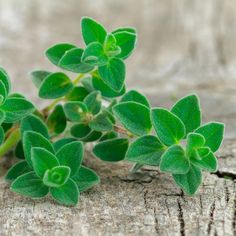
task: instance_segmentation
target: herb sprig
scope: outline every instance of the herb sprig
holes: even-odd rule
[[[105,29],[103,25],[88,17],[84,17],[81,21],[81,28],[85,47],[81,48],[71,43],[59,43],[46,50],[46,58],[61,70],[55,72],[36,70],[31,73],[32,82],[39,90],[38,94],[41,99],[52,99],[52,103],[42,110],[38,109],[22,95],[10,92],[11,85],[8,74],[4,69],[0,67],[0,157],[13,150],[16,157],[21,160],[11,167],[6,176],[7,180],[11,182],[11,190],[22,195],[33,198],[42,198],[49,194],[59,203],[70,206],[76,205],[79,200],[80,193],[99,183],[99,176],[92,170],[84,166],[83,160],[84,152],[84,145],[89,142],[94,142],[93,153],[96,157],[104,161],[116,162],[125,160],[134,163],[133,171],[138,171],[143,165],[147,165],[159,167],[160,171],[171,174],[175,183],[188,195],[195,194],[202,180],[202,171],[208,171],[213,172],[217,170],[217,159],[215,155],[223,140],[224,128],[223,123],[213,122],[202,124],[199,98],[194,93],[181,99],[169,110],[160,107],[152,108],[147,98],[141,93],[135,90],[126,91],[125,80],[126,70],[125,61],[132,53],[136,45],[137,36],[136,29],[129,27],[119,28],[110,32]],[[75,79],[71,79],[65,71],[76,73]]]

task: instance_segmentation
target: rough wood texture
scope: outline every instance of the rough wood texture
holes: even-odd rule
[[[137,27],[139,34],[139,42],[136,53],[128,62],[128,85],[140,89],[147,94],[154,106],[170,106],[178,98],[190,92],[197,92],[201,97],[205,121],[218,120],[226,123],[226,139],[219,153],[219,171],[214,174],[205,174],[203,184],[195,198],[186,197],[173,183],[170,177],[155,170],[144,168],[142,172],[134,176],[128,174],[129,164],[123,163],[116,165],[106,164],[97,160],[87,152],[85,161],[101,175],[101,185],[83,194],[79,205],[73,208],[61,207],[49,199],[34,201],[19,196],[10,192],[8,184],[0,177],[0,235],[166,235],[236,235],[236,195],[235,190],[236,168],[236,85],[235,61],[236,49],[235,44],[236,34],[234,22],[235,18],[236,3],[231,0],[208,0],[204,1],[194,0],[150,0],[146,1],[128,0],[81,1],[75,0],[44,0],[9,0],[0,2],[0,64],[7,68],[14,81],[14,89],[25,93],[42,107],[46,102],[35,99],[36,89],[28,82],[27,72],[35,68],[57,69],[47,62],[41,53],[51,44],[62,41],[68,41],[80,44],[79,20],[81,16],[88,15],[96,18],[111,28],[129,24]],[[5,159],[1,164],[1,174],[11,164]]]

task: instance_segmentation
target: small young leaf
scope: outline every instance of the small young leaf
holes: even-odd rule
[[[34,131],[41,134],[42,135],[46,138],[49,139],[49,135],[48,130],[46,126],[42,120],[38,117],[34,115],[30,115],[22,119],[20,127],[21,135],[23,137],[24,132],[29,131]]]
[[[89,93],[85,88],[81,86],[76,86],[78,87],[74,87],[66,96],[66,99],[69,101],[81,101],[81,103],[84,99]]]
[[[84,152],[82,143],[78,141],[74,141],[76,142],[72,142],[65,145],[56,153],[56,155],[59,161],[60,165],[68,166],[70,168],[71,172],[71,176],[73,176],[78,170],[82,162]]]
[[[47,125],[51,133],[55,134],[59,134],[63,132],[65,130],[67,123],[66,114],[65,116],[64,110],[61,104],[56,105],[56,106],[53,111],[49,116],[47,120]]]
[[[94,88],[92,82],[92,77],[88,76],[89,77],[85,77],[81,79],[81,83],[88,92],[93,92],[94,90]]]
[[[130,145],[128,150],[126,154],[125,160],[131,161],[132,162],[136,162],[140,164],[147,165],[155,166],[159,165],[161,158],[161,157],[165,150],[165,146],[161,143],[160,142],[157,137],[151,135],[147,135],[141,137],[137,139]]]
[[[60,187],[56,188],[50,188],[50,192],[52,196],[55,200],[61,204],[69,206],[73,206],[77,204],[79,199],[79,193],[78,188],[76,184],[72,179],[68,179],[68,180],[65,184]]]
[[[78,122],[82,120],[87,112],[88,112],[88,108],[87,107],[84,103],[75,101],[71,101],[73,102],[67,102],[64,106],[64,110],[67,118],[71,121],[78,121]]]
[[[82,57],[82,62],[83,62],[91,66],[102,66],[106,65],[108,61],[108,57],[105,55],[102,44],[101,44],[98,42],[93,42],[89,44],[84,51]]]
[[[185,174],[189,171],[190,165],[188,158],[186,156],[185,152],[181,146],[177,145],[172,145],[174,146],[169,147],[166,151],[161,158],[160,166],[160,170],[164,172],[168,172],[174,174]]]
[[[4,111],[5,115],[4,123],[13,123],[18,121],[22,119],[32,113],[35,109],[32,103],[22,98],[7,98],[5,102],[1,106],[1,110]]]
[[[121,102],[126,102],[131,101],[136,102],[148,107],[149,109],[150,107],[150,106],[149,102],[145,96],[139,92],[135,90],[131,90],[125,94],[120,101]]]
[[[37,87],[35,88],[39,88],[44,80],[45,80],[45,78],[51,74],[51,72],[42,70],[35,70],[37,71],[32,71],[30,74],[33,84]]]
[[[186,147],[187,153],[190,157],[193,151],[194,153],[194,150],[200,147],[204,146],[205,142],[205,138],[201,134],[193,133],[189,133],[187,136],[187,145]]]
[[[115,116],[119,119],[123,126],[131,132],[137,135],[144,135],[149,133],[152,127],[151,123],[150,114],[150,109],[145,106],[141,104],[134,102],[125,102],[118,104],[113,107],[113,112]]]
[[[31,169],[26,161],[21,161],[19,162],[18,162],[13,166],[9,169],[5,177],[6,180],[11,181],[15,180],[18,177],[22,175],[31,171],[33,170]]]
[[[190,132],[192,132],[201,125],[201,112],[200,108],[199,99],[196,95],[188,95],[180,100],[175,104],[171,110],[172,114],[173,113],[180,118],[183,123],[184,123],[186,131],[186,135]]]
[[[100,111],[102,103],[102,99],[101,94],[99,91],[95,91],[91,93],[84,99],[83,103],[84,102],[90,112],[95,115],[96,114]]]
[[[82,34],[84,41],[86,44],[87,45],[92,42],[99,42],[102,44],[104,43],[106,35],[107,34],[106,31],[103,26],[99,23],[92,19],[87,17],[83,17],[81,21]]]
[[[110,34],[107,34],[104,44],[104,48],[105,54],[109,57],[114,57],[120,54],[121,53],[121,49],[120,47],[116,45],[116,39],[112,33],[108,33]]]
[[[115,162],[123,160],[125,157],[126,152],[129,144],[128,139],[122,138],[115,138],[117,139],[112,139],[101,142],[95,145],[95,146],[93,149],[93,153],[99,158],[104,161]]]
[[[65,53],[73,48],[74,48],[77,46],[70,44],[65,43],[62,43],[54,45],[46,50],[46,53],[45,53],[47,57],[53,64],[58,65],[59,63],[59,62]]]
[[[80,168],[74,177],[72,178],[76,183],[78,187],[80,193],[81,192],[86,191],[88,189],[92,187],[100,182],[100,179],[98,175],[92,170],[86,167],[82,166]]]
[[[82,53],[83,55],[84,50],[80,48],[72,48],[72,49],[68,51],[64,54],[59,62],[59,66],[64,69],[75,73],[86,73],[92,70],[94,67],[90,65],[86,64],[81,61]]]
[[[57,166],[50,169],[48,169],[45,173],[43,177],[43,182],[46,186],[51,187],[59,187],[63,185],[68,181],[70,174],[70,168],[66,166]]]
[[[102,95],[102,96],[110,98],[122,96],[125,92],[126,91],[125,86],[124,84],[123,88],[118,92],[117,92],[113,90],[105,83],[103,81],[99,76],[93,76],[92,80],[93,86],[95,89],[100,91]]]
[[[111,131],[111,132],[106,133],[101,137],[99,141],[103,141],[116,138],[118,137],[118,135],[115,131]]]
[[[174,181],[175,181],[177,185],[179,185],[181,189],[183,189],[185,193],[189,195],[193,195],[197,190],[201,183],[202,179],[202,175],[201,170],[193,165],[191,165],[189,170],[187,174],[181,174],[173,175]]]
[[[0,68],[0,81],[2,81],[6,89],[7,93],[8,94],[9,94],[11,89],[11,85],[9,77],[6,71],[1,67]]]
[[[85,137],[81,139],[81,141],[86,142],[93,142],[99,139],[100,139],[101,135],[102,137],[102,132],[97,131],[93,131],[91,132]]]
[[[73,89],[73,85],[69,77],[63,73],[59,72],[55,72],[57,73],[53,73],[46,77],[44,81],[42,83],[39,89],[39,97],[47,99],[53,99],[57,98],[62,97],[67,94]]]
[[[42,180],[33,172],[30,172],[17,177],[11,185],[11,190],[19,194],[33,198],[41,198],[47,195],[49,191],[49,188],[43,184]]]
[[[54,167],[59,166],[59,163],[57,157],[50,152],[43,148],[35,147],[31,149],[31,158],[33,166],[33,168],[36,174],[42,179],[45,173],[48,169],[52,169]]]
[[[224,134],[224,124],[222,123],[216,122],[212,122],[204,125],[197,129],[195,132],[200,134],[204,136],[206,141],[204,146],[208,146],[212,151],[212,152],[216,152],[219,148],[222,142]]]
[[[116,45],[120,47],[121,51],[121,53],[116,56],[123,59],[126,59],[131,54],[135,47],[136,41],[136,34],[129,32],[125,31],[122,31],[114,33],[114,35],[116,39]]]
[[[156,108],[154,109],[153,109],[151,114],[152,118],[152,122],[156,132],[161,142],[168,146],[170,146],[179,142],[185,135],[185,129],[184,125],[180,119],[175,115],[167,110],[162,108]]]
[[[113,126],[111,121],[110,120],[108,116],[105,112],[101,112],[103,113],[99,113],[89,124],[89,126],[92,130],[104,132],[104,131],[108,131],[112,130]]]
[[[111,58],[106,65],[99,67],[98,70],[99,74],[104,82],[112,89],[117,92],[121,91],[124,85],[126,71],[124,62],[121,59],[117,58]]]
[[[31,149],[35,147],[40,147],[45,149],[52,153],[54,153],[54,150],[52,145],[48,139],[47,139],[39,133],[32,131],[25,131],[23,135],[23,146],[25,157],[26,160],[29,165],[30,166],[32,167],[31,153]]]
[[[3,104],[7,96],[7,91],[5,86],[3,82],[0,80],[0,94],[1,98],[0,105],[2,102]]]
[[[76,139],[74,138],[63,138],[61,139],[60,139],[53,143],[53,145],[55,152],[59,151],[59,149],[60,149],[65,145],[72,142],[76,141]]]
[[[87,136],[91,131],[90,127],[87,125],[82,123],[80,124],[76,124],[71,127],[70,132],[73,137],[79,138],[83,138]]]

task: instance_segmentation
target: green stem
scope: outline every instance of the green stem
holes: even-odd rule
[[[143,164],[137,163],[136,162],[130,170],[131,173],[135,173],[136,172],[141,168],[143,167]]]
[[[20,139],[20,132],[19,128],[18,128],[14,130],[5,141],[0,147],[0,157],[2,157],[7,153],[15,146],[16,146],[16,145]]]

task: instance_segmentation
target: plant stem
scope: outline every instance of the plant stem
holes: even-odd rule
[[[113,127],[115,131],[121,134],[125,134],[126,135],[130,138],[134,138],[135,136],[131,133],[122,127],[115,125]]]
[[[143,167],[143,164],[137,163],[136,162],[130,170],[131,173],[135,173],[136,172],[141,168]]]
[[[18,128],[14,130],[9,136],[6,140],[0,147],[0,157],[2,157],[7,153],[15,146],[16,146],[16,145],[20,139],[20,132],[19,128]]]

